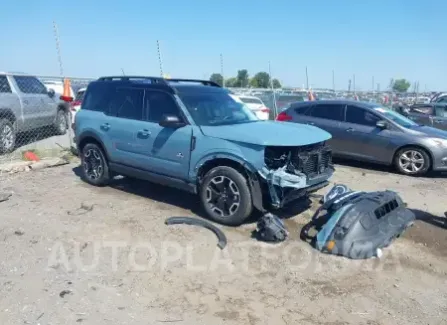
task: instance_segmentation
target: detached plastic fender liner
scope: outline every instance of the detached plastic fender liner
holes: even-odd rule
[[[226,247],[227,243],[227,239],[224,233],[218,228],[209,222],[204,220],[190,217],[171,217],[165,220],[165,225],[172,225],[183,224],[199,226],[207,229],[211,231],[216,235],[218,239],[218,243],[217,245],[220,249],[224,249]]]

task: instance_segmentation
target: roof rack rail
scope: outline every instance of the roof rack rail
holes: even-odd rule
[[[202,85],[209,86],[217,87],[221,88],[222,87],[218,84],[214,82],[209,80],[193,79],[184,79],[174,78],[170,78],[165,80],[168,82],[186,82],[197,83],[201,83]]]
[[[119,76],[109,76],[101,77],[97,80],[100,81],[115,81],[113,80],[123,81],[142,80],[149,81],[154,84],[156,83],[160,84],[169,85],[168,84],[165,79],[160,77],[140,76],[125,76],[121,75]]]

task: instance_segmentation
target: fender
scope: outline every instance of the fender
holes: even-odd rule
[[[105,148],[106,148],[103,141],[100,138],[97,134],[92,131],[86,130],[87,131],[83,131],[77,138],[76,136],[76,144],[77,148],[81,147],[80,146],[80,145],[84,139],[88,138],[92,138],[96,141],[101,145],[108,160],[110,161],[109,156]],[[78,154],[79,152],[79,148],[78,150]]]
[[[237,153],[238,154],[228,151],[224,152],[215,152],[208,154],[204,156],[197,162],[195,166],[190,172],[190,178],[196,180],[199,169],[206,163],[212,160],[217,159],[228,159],[238,163],[245,167],[249,171],[253,173],[257,173],[257,169],[251,164]]]

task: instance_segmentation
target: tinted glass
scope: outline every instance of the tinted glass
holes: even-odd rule
[[[362,125],[375,127],[377,122],[380,120],[380,117],[368,111],[358,107],[348,105],[347,107],[346,116],[346,122]]]
[[[307,105],[301,105],[294,107],[292,105],[292,108],[296,114],[305,115],[309,115],[310,109],[311,106]]]
[[[47,90],[46,88],[37,78],[28,76],[14,76],[14,79],[18,87],[22,93],[31,94],[47,94]]]
[[[438,100],[436,101],[439,103],[446,103],[447,101],[447,96],[443,96],[445,97],[442,97]]]
[[[82,109],[85,110],[100,111],[108,114],[108,103],[112,95],[113,97],[114,90],[115,88],[104,83],[93,83],[88,86],[82,105]]]
[[[118,88],[115,92],[111,94],[110,100],[108,104],[108,110],[110,115],[122,118],[137,120],[143,120],[143,106],[144,90],[140,89],[132,88]]]
[[[253,104],[262,104],[262,102],[258,99],[254,98],[240,97],[240,98],[244,103]]]
[[[154,122],[158,123],[162,119],[163,115],[174,115],[181,118],[179,109],[173,97],[168,94],[164,92],[158,91],[146,91],[146,99],[148,107],[148,121]]]
[[[311,116],[319,118],[328,119],[330,120],[341,121],[343,120],[344,106],[345,105],[337,104],[318,104],[312,108]]]
[[[75,101],[82,101],[84,99],[85,91],[78,91],[76,95]]]
[[[6,76],[0,76],[0,93],[11,93],[11,89],[8,81]]]

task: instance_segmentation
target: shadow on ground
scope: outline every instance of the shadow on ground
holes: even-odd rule
[[[109,187],[131,194],[140,196],[154,201],[171,205],[187,210],[205,219],[207,219],[197,196],[177,189],[152,183],[147,181],[125,177],[114,178]],[[310,199],[297,200],[298,201],[283,208],[272,212],[278,216],[285,219],[289,219],[301,214],[310,208],[313,202]],[[250,217],[246,220],[245,224],[249,224],[256,223],[263,213],[255,210]],[[74,174],[81,179],[81,167],[78,166],[73,169]]]
[[[416,215],[416,219],[422,221],[426,223],[440,228],[447,229],[447,213],[446,211],[444,216],[436,216],[428,212],[416,209],[410,209]]]
[[[369,172],[383,174],[390,173],[400,175],[393,166],[389,166],[377,164],[366,162],[362,162],[358,161],[339,158],[334,158],[334,163],[347,167],[351,167],[355,168],[364,169],[367,174]],[[422,177],[430,178],[447,178],[447,172],[435,172],[431,171]]]

